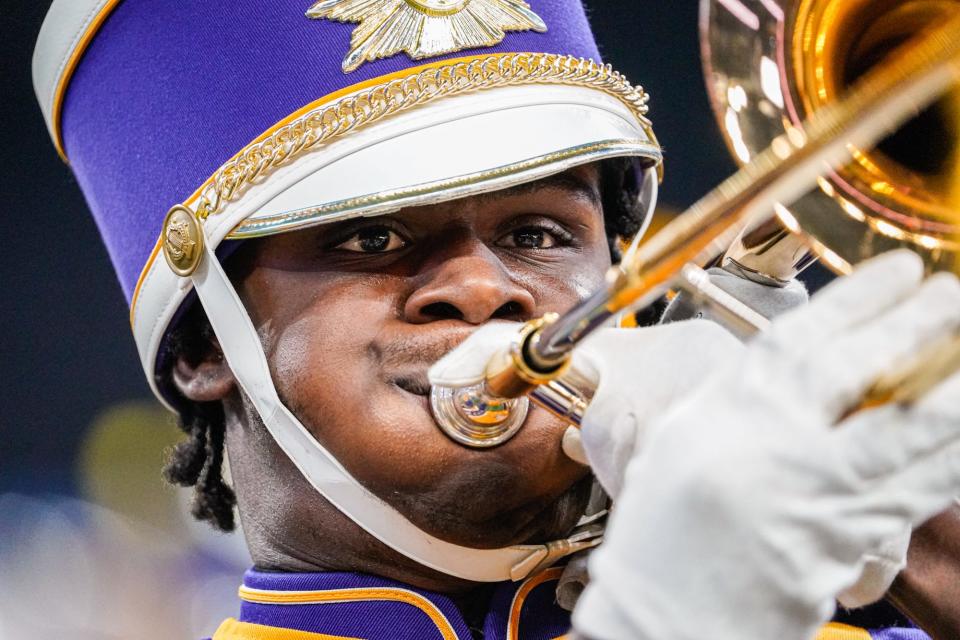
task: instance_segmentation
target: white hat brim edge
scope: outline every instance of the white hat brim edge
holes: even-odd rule
[[[605,158],[631,156],[647,158],[651,165],[660,163],[660,149],[642,124],[621,101],[600,91],[580,86],[540,86],[506,87],[467,94],[427,104],[350,133],[277,170],[204,221],[206,240],[214,249],[225,239],[263,236],[360,216],[381,215],[401,208],[435,203],[508,188]],[[174,409],[156,384],[157,357],[169,324],[191,290],[190,280],[173,274],[163,258],[155,254],[141,280],[131,319],[142,366],[153,392],[167,408]],[[432,151],[411,156],[411,149]]]

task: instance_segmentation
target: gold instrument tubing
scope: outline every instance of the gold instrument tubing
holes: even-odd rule
[[[921,351],[905,366],[883,376],[869,389],[863,400],[845,414],[844,418],[861,411],[892,403],[903,405],[909,405],[919,400],[946,378],[960,372],[960,333],[937,343]]]
[[[845,99],[817,110],[800,129],[791,129],[750,162],[665,227],[635,253],[629,263],[610,270],[607,287],[563,315],[531,332],[519,349],[524,371],[518,373],[518,362],[492,367],[487,378],[490,393],[512,398],[558,376],[575,345],[613,315],[629,307],[647,304],[667,289],[686,264],[706,261],[722,253],[741,231],[746,219],[772,210],[774,202],[791,202],[808,191],[821,173],[849,159],[852,147],[871,146],[930,104],[960,79],[960,13],[904,49],[903,55],[872,70],[855,85]]]

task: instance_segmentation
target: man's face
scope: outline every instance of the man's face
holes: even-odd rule
[[[425,531],[456,544],[492,548],[529,541],[543,541],[564,535],[582,512],[589,483],[586,469],[567,459],[559,446],[565,426],[539,409],[532,410],[524,428],[508,444],[488,450],[472,450],[452,442],[436,426],[429,411],[427,368],[482,324],[495,319],[524,321],[551,311],[564,311],[599,287],[611,261],[604,229],[597,168],[589,165],[521,188],[430,206],[407,208],[394,215],[348,221],[252,242],[239,257],[238,291],[258,328],[280,397],[319,441],[332,452],[354,477]],[[244,525],[253,547],[275,545],[275,553],[329,566],[328,552],[317,546],[349,545],[340,522],[266,435],[245,400],[228,423],[227,443]]]

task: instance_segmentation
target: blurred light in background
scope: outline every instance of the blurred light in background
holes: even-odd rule
[[[193,520],[189,514],[190,491],[170,488],[160,476],[165,451],[181,436],[167,412],[150,401],[120,405],[105,411],[88,431],[78,458],[77,469],[81,498],[0,495],[0,638],[7,640],[30,638],[38,640],[129,638],[161,640],[208,637],[223,619],[237,613],[236,589],[250,561],[240,534],[223,535]]]

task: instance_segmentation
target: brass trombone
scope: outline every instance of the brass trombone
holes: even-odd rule
[[[765,320],[743,304],[713,287],[698,266],[717,261],[740,276],[773,286],[784,284],[809,262],[810,251],[832,269],[843,274],[861,260],[896,246],[908,246],[921,254],[931,270],[960,270],[960,0],[701,0],[701,31],[707,79],[714,107],[730,148],[744,166],[607,273],[606,287],[566,313],[549,315],[526,324],[511,344],[489,362],[485,383],[466,389],[434,389],[431,397],[435,418],[446,433],[463,444],[476,447],[494,446],[508,440],[523,424],[528,397],[576,426],[596,383],[568,369],[572,350],[582,339],[623,311],[645,307],[672,287],[695,292],[732,321],[761,330]],[[881,381],[865,403],[915,399],[960,365],[960,337],[939,349],[937,362],[916,364]]]

